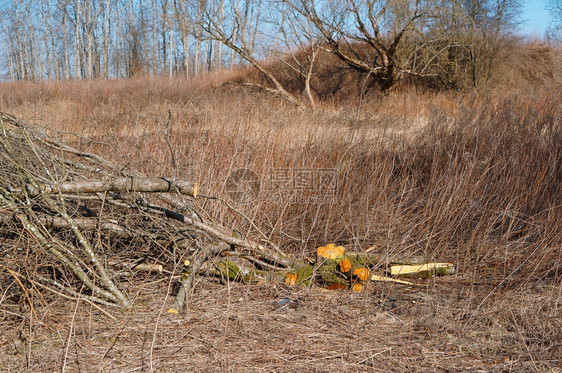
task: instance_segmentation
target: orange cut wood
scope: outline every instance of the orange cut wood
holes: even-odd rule
[[[352,288],[353,291],[356,292],[361,292],[363,288],[363,284],[359,283],[355,283]]]
[[[344,259],[339,262],[339,266],[340,270],[342,273],[346,273],[350,271],[351,269],[351,263],[349,259]]]
[[[369,271],[367,268],[356,268],[353,273],[354,275],[362,281],[367,281],[369,277],[370,272]]]
[[[345,252],[345,247],[343,246],[338,246],[334,248],[333,252],[338,256],[343,255]]]
[[[342,246],[337,246],[337,248],[335,244],[327,244],[329,245],[319,247],[317,250],[317,255],[324,258],[332,260],[336,259],[339,256],[343,255],[346,249]]]
[[[333,283],[329,285],[328,289],[331,290],[345,290],[346,288],[347,287],[343,284],[337,283]]]
[[[298,276],[297,273],[293,272],[289,273],[288,272],[284,280],[285,284],[292,286],[292,285],[296,285],[298,280]]]

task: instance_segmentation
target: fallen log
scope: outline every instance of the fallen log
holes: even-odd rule
[[[134,192],[165,193],[176,192],[196,198],[198,191],[198,186],[187,181],[183,180],[174,180],[162,178],[153,178],[124,177],[104,180],[84,180],[65,182],[54,184],[42,184],[38,187],[31,184],[26,185],[26,191],[29,196],[33,197],[44,194],[56,194],[60,193],[65,194],[95,193],[106,192]],[[20,195],[23,192],[19,191]]]
[[[209,263],[208,267],[211,267],[205,273],[225,280],[245,282],[261,282],[266,281],[273,276],[280,276],[278,272],[258,269],[253,264],[246,260],[239,257],[235,257],[233,258],[228,255],[224,258],[219,258]]]
[[[391,269],[390,272],[392,276],[406,278],[428,278],[432,277],[436,275],[450,275],[455,273],[455,268],[453,264],[449,263],[427,263],[419,265],[416,264],[412,265],[401,264],[395,265],[391,265]]]
[[[188,295],[192,288],[195,276],[199,271],[204,262],[213,256],[229,250],[231,246],[224,242],[217,242],[219,243],[209,244],[205,246],[200,254],[196,256],[191,264],[190,272],[182,274],[181,285],[172,307],[167,311],[170,313],[179,313],[183,308]]]
[[[415,286],[419,286],[419,285],[408,281],[400,280],[375,274],[374,273],[371,277],[371,281],[382,282],[386,282]]]

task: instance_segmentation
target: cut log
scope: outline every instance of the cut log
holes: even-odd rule
[[[252,263],[240,258],[230,258],[232,259],[221,260],[214,264],[217,271],[216,275],[233,281],[250,282],[258,282],[264,280],[269,275],[268,271],[259,270],[253,267]]]
[[[393,276],[405,278],[427,278],[432,277],[436,275],[450,275],[455,273],[455,268],[453,264],[449,263],[428,263],[420,265],[391,265],[391,275]]]
[[[313,279],[313,267],[310,265],[306,265],[302,264],[295,269],[296,270],[291,272],[296,275],[296,283],[293,285],[301,285],[308,286]]]
[[[369,277],[370,272],[368,268],[362,267],[363,268],[358,268],[354,269],[353,273],[354,277],[355,277],[362,281],[366,281],[370,278]]]
[[[285,277],[285,279],[284,281],[286,285],[293,286],[297,284],[298,280],[298,276],[296,272],[288,272]]]
[[[388,282],[400,284],[404,285],[419,286],[419,285],[408,281],[395,279],[393,278],[373,274],[371,277],[371,281],[384,282]]]
[[[362,291],[364,287],[362,283],[359,282],[354,284],[353,283],[352,290],[355,292],[360,292]]]
[[[333,260],[340,256],[344,255],[345,249],[343,246],[337,246],[334,244],[328,244],[328,245],[320,247],[317,249],[317,253],[318,257],[324,258],[326,259]]]
[[[329,290],[346,290],[347,288],[347,286],[343,284],[335,283],[331,284],[328,287]]]
[[[352,268],[367,267],[371,268],[379,266],[385,264],[385,257],[379,255],[375,253],[365,253],[352,252],[343,254],[343,258],[350,260]]]
[[[348,259],[343,258],[339,263],[339,270],[344,274],[345,274],[349,273],[352,267],[351,261]]]
[[[122,178],[114,178],[106,180],[83,180],[67,182],[63,182],[58,184],[45,184],[41,185],[37,188],[31,184],[26,187],[30,196],[36,196],[42,194],[53,194],[57,193],[68,194],[110,192],[159,192],[163,193],[172,192],[178,192],[196,198],[198,191],[198,186],[187,181],[181,180],[170,180],[163,178],[146,178],[124,177]]]
[[[324,259],[321,263],[316,263],[321,265],[315,267],[316,277],[319,283],[330,286],[333,284],[338,284],[347,287],[349,284],[350,277],[340,271],[340,260],[336,259],[337,260]]]

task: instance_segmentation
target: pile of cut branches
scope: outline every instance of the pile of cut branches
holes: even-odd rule
[[[171,258],[177,263],[190,263],[188,275],[184,274],[174,308],[181,309],[192,286],[194,277],[208,259],[227,252],[260,269],[292,269],[296,262],[290,259],[273,245],[249,240],[233,234],[231,230],[219,225],[194,208],[193,200],[197,197],[197,185],[188,181],[143,176],[133,172],[127,172],[100,156],[77,149],[44,133],[40,128],[22,121],[9,114],[0,113],[0,177],[3,181],[0,186],[0,260],[3,285],[21,287],[27,295],[29,289],[50,291],[64,297],[80,297],[93,303],[129,307],[130,300],[119,280],[125,270],[160,268],[147,266],[144,262],[148,257],[164,261]],[[124,258],[118,253],[126,253],[128,257]]]
[[[123,275],[136,270],[163,271],[162,263],[171,264],[171,273],[181,273],[179,290],[170,312],[182,310],[197,274],[211,275],[224,280],[253,281],[280,280],[288,285],[309,284],[316,280],[331,288],[361,290],[366,280],[388,281],[393,279],[370,274],[373,268],[390,262],[370,253],[344,253],[343,247],[332,244],[319,248],[317,259],[310,262],[290,257],[265,238],[253,240],[243,237],[238,231],[219,225],[194,203],[198,195],[198,186],[190,181],[146,176],[126,171],[98,155],[82,151],[45,134],[41,129],[5,113],[0,113],[0,176],[3,181],[0,185],[0,281],[9,294],[27,294],[31,291],[48,291],[67,298],[79,297],[94,304],[127,308],[131,302],[123,284]],[[436,268],[413,268],[419,273],[437,273]],[[402,280],[393,280],[401,283],[412,284]],[[254,222],[247,220],[259,232]]]
[[[303,266],[302,262],[290,258],[271,242],[245,239],[236,231],[217,224],[203,211],[197,211],[193,202],[197,197],[198,186],[190,181],[152,177],[145,177],[134,172],[127,172],[100,156],[77,149],[44,133],[39,127],[24,122],[7,113],[0,113],[0,176],[3,181],[0,186],[0,272],[4,275],[0,279],[6,287],[20,287],[26,295],[30,289],[49,291],[64,297],[80,297],[90,302],[110,306],[129,307],[130,300],[120,283],[124,271],[141,269],[162,271],[162,266],[146,264],[147,258],[174,263],[174,269],[179,269],[178,263],[189,263],[189,268],[184,268],[180,287],[173,309],[181,310],[192,287],[194,276],[202,272],[222,276],[232,274],[222,270],[233,263],[247,271],[290,271]],[[225,257],[228,252],[229,260],[209,260],[218,257]]]

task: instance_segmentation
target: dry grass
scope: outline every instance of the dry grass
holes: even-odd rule
[[[315,247],[335,241],[355,251],[371,247],[394,258],[421,254],[432,260],[455,262],[459,271],[453,278],[429,280],[421,291],[373,284],[364,294],[328,293],[318,289],[286,289],[269,283],[263,286],[232,284],[226,287],[203,281],[193,295],[188,313],[176,318],[160,314],[168,303],[164,283],[144,283],[138,278],[128,291],[141,294],[133,310],[118,314],[116,324],[87,306],[44,299],[35,304],[40,313],[33,317],[23,297],[15,309],[8,305],[0,309],[1,346],[0,371],[51,370],[134,371],[138,370],[319,371],[553,371],[561,368],[562,158],[561,93],[560,86],[505,93],[408,93],[346,104],[323,102],[314,112],[298,110],[276,98],[222,83],[236,73],[227,72],[197,81],[151,79],[99,82],[70,82],[40,85],[28,83],[0,85],[2,110],[37,123],[83,149],[98,152],[126,167],[153,176],[176,174],[199,183],[203,194],[227,198],[226,180],[232,169],[251,168],[262,179],[262,192],[252,203],[235,206],[253,219],[264,233],[294,255],[312,257]],[[339,179],[335,195],[318,204],[318,192],[285,189],[281,202],[273,200],[268,181],[272,170],[279,169],[338,169]],[[252,227],[218,201],[201,198],[197,203],[223,224],[239,228],[250,236],[258,236]],[[299,300],[299,308],[274,310],[272,302],[284,296]],[[169,138],[177,165],[174,171],[164,133],[168,111],[172,118]]]
[[[556,303],[546,289],[541,292],[503,295],[476,310],[485,292],[463,289],[459,280],[447,281],[443,280],[422,291],[374,284],[361,294],[279,287],[233,284],[222,286],[207,282],[200,284],[185,315],[171,317],[163,313],[165,303],[160,282],[129,290],[142,293],[132,310],[114,314],[119,321],[114,322],[86,305],[49,303],[44,309],[45,315],[37,319],[22,319],[4,313],[2,342],[3,355],[0,362],[3,371],[22,371],[26,366],[33,371],[53,371],[65,366],[66,371],[227,371],[240,372],[277,371],[290,372],[371,371],[460,372],[547,371],[560,365],[560,302]],[[296,303],[295,307],[276,308],[276,300],[289,296]],[[529,297],[542,297],[539,302],[528,303]]]

